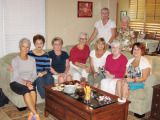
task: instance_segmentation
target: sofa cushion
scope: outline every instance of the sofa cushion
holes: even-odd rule
[[[136,89],[138,90],[130,91],[130,94],[129,99],[134,98],[134,99],[145,100],[146,96],[145,89]]]
[[[71,50],[73,46],[76,46],[74,45],[67,45],[66,47],[65,45],[66,51],[68,54],[69,56],[70,54],[70,50]]]
[[[5,55],[2,59],[5,63],[10,64],[11,64],[13,58],[14,58],[20,53],[18,52],[16,53],[11,53],[7,55]]]

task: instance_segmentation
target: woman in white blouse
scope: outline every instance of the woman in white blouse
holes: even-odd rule
[[[116,35],[116,25],[114,21],[112,21],[109,17],[109,9],[107,8],[102,8],[101,11],[101,15],[102,19],[98,20],[95,24],[94,27],[95,27],[93,32],[88,42],[87,43],[88,46],[95,38],[97,35],[97,39],[100,38],[104,38],[104,39],[106,43],[107,49],[112,42]]]
[[[95,87],[98,88],[100,84],[100,82],[103,78],[102,77],[98,72],[98,68],[101,67],[103,67],[104,66],[106,61],[106,57],[110,54],[111,54],[110,52],[106,50],[106,44],[104,38],[99,38],[96,42],[95,46],[95,50],[92,50],[90,53],[90,66],[92,73],[91,71],[88,77],[88,81],[90,85]]]
[[[143,55],[145,55],[145,47],[143,43],[141,43],[137,42],[139,43],[134,43],[132,49],[131,53],[133,54],[134,58],[131,58],[128,62],[126,66],[126,72],[127,78],[125,78],[121,80],[120,79],[117,83],[116,95],[123,98],[128,99],[129,95],[129,92],[138,89],[144,89],[144,83],[147,78],[150,74],[151,68],[151,66],[149,62]]]

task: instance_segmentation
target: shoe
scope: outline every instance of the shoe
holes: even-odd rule
[[[33,120],[40,120],[40,118],[38,114],[37,114],[33,116]]]
[[[28,119],[26,120],[33,120],[33,113],[31,112],[27,114],[30,114],[28,115]]]

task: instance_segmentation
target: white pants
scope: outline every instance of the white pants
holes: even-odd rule
[[[87,73],[85,69],[78,67],[73,64],[72,63],[70,60],[70,68],[68,74],[70,74],[71,75],[73,80],[78,80],[79,82],[81,77],[85,77],[87,79],[89,73]]]
[[[116,84],[119,79],[107,78],[106,79],[102,79],[101,84],[101,90],[105,91],[114,95],[115,95],[116,88]]]

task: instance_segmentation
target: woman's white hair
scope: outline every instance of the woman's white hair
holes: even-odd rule
[[[103,10],[104,12],[104,10],[107,11],[108,15],[109,13],[109,9],[107,8],[102,8],[101,10],[101,14]]]
[[[111,45],[111,48],[114,44],[117,48],[118,46],[121,50],[122,47],[121,44],[119,40],[114,40]]]
[[[31,45],[31,44],[30,40],[27,38],[22,38],[19,42],[19,46],[21,47],[23,42],[29,43],[29,49]]]
[[[127,20],[129,25],[130,21],[130,17],[126,16],[123,16],[121,19],[121,23],[123,20]]]
[[[89,37],[89,35],[85,32],[82,32],[79,34],[79,38],[78,39],[79,41],[82,35],[86,35],[88,41]]]

